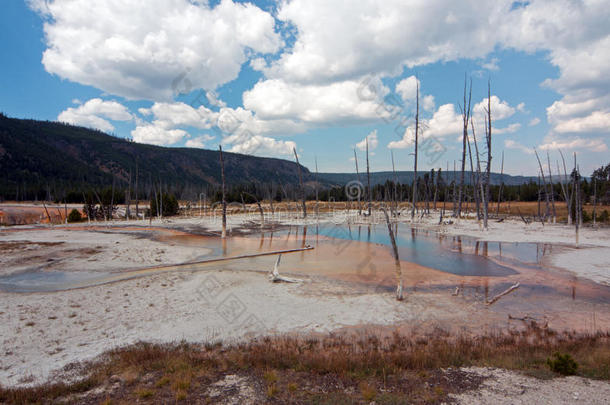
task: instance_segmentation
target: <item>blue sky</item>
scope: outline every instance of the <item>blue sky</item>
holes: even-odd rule
[[[492,85],[493,169],[499,171],[501,152],[505,152],[507,173],[534,174],[538,171],[532,148],[549,153],[554,163],[560,152],[577,153],[585,173],[609,161],[607,145],[610,134],[610,31],[606,23],[610,18],[607,8],[593,1],[533,1],[517,7],[509,1],[486,5],[468,1],[459,7],[448,1],[362,1],[349,5],[333,1],[303,0],[257,2],[154,0],[145,6],[136,0],[122,1],[120,9],[109,2],[65,1],[3,1],[0,16],[0,44],[3,55],[0,79],[0,111],[13,117],[63,121],[99,129],[141,142],[167,146],[216,148],[220,142],[226,149],[242,153],[288,158],[296,146],[301,162],[313,170],[316,157],[320,171],[353,171],[353,148],[357,148],[362,168],[364,138],[369,136],[372,170],[391,170],[390,152],[394,153],[398,170],[412,170],[415,84],[419,82],[423,141],[436,146],[437,152],[422,156],[419,168],[446,167],[461,158],[461,106],[465,74],[473,82],[473,106],[486,100],[488,79]],[[472,112],[479,142],[483,139],[483,103]],[[371,84],[371,93],[363,98],[364,83]]]

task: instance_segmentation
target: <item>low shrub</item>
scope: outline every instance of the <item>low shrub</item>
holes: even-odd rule
[[[572,375],[576,374],[578,367],[578,363],[574,360],[570,354],[564,354],[557,352],[554,354],[554,358],[548,358],[547,363],[552,371],[556,372],[563,375]]]
[[[72,209],[69,214],[67,219],[69,223],[80,222],[82,219],[81,213],[76,209]]]

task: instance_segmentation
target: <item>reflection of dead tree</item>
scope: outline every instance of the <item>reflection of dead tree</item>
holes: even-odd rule
[[[398,250],[393,229],[390,220],[387,210],[383,207],[380,208],[384,214],[386,221],[391,242],[393,250],[393,254],[395,261],[395,265],[397,281],[396,300],[403,300],[403,295],[402,274],[401,267]]]
[[[288,277],[280,276],[279,271],[279,266],[281,258],[281,254],[279,254],[276,261],[272,272],[269,276],[270,280],[275,283],[280,282],[284,282],[293,283],[302,282],[302,280]]]
[[[300,164],[299,163],[298,156],[294,147],[293,150],[295,157],[297,166],[297,170],[300,188],[301,193],[301,197],[303,214],[303,218],[307,218],[306,202],[306,198],[305,189],[303,183]]]
[[[507,289],[486,302],[487,305],[491,305],[493,304],[501,298],[506,295],[514,291],[518,288],[520,287],[520,283],[517,282],[517,283],[513,285]]]
[[[226,210],[227,212],[226,195],[225,176],[224,163],[222,149],[222,145],[219,145],[219,155],[221,170],[221,182],[222,204],[222,232],[221,236],[223,239],[226,238]]]

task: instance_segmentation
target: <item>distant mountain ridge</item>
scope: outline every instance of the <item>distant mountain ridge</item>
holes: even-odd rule
[[[96,130],[55,122],[10,118],[0,114],[0,198],[13,199],[21,194],[26,196],[52,187],[65,189],[74,188],[108,186],[115,181],[119,187],[127,187],[130,173],[134,181],[137,161],[140,185],[162,182],[175,190],[190,189],[192,194],[199,192],[206,186],[217,186],[220,182],[219,151],[193,148],[173,148],[142,144],[111,136]],[[271,183],[293,186],[298,184],[297,164],[293,161],[275,158],[268,158],[224,152],[226,179],[228,185]],[[319,173],[317,177],[321,187],[342,186],[358,177],[353,173]],[[371,172],[371,185],[384,183],[394,179],[394,173],[386,172]],[[504,184],[520,184],[535,178],[503,175]],[[396,173],[400,183],[409,184],[413,181],[413,172],[401,171]],[[301,165],[304,181],[313,186],[316,175]],[[500,174],[492,173],[492,183],[499,184]],[[443,173],[444,180],[452,181],[454,173]],[[361,172],[360,177],[364,184],[367,178]],[[466,181],[471,180],[469,171],[466,175]],[[426,172],[419,172],[422,177]]]
[[[537,181],[537,177],[529,176],[514,176],[491,172],[491,184],[497,185],[503,183],[507,185],[517,185],[527,183],[530,181]],[[357,179],[356,173],[318,173],[319,179],[327,183],[341,185]],[[371,185],[383,184],[387,181],[394,181],[395,176],[393,172],[389,171],[371,172]],[[414,171],[396,171],[396,177],[401,184],[412,184],[414,176]],[[451,171],[447,172],[443,170],[441,173],[443,179],[447,182],[452,182],[454,179],[459,182],[460,176],[460,172]],[[465,184],[471,184],[471,171],[465,172]],[[366,173],[360,173],[360,181],[366,184]],[[430,171],[418,171],[418,177],[421,178]]]

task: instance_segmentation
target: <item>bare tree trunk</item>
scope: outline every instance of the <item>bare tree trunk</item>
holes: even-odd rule
[[[136,169],[135,188],[135,194],[136,200],[135,204],[136,210],[136,220],[140,219],[139,218],[139,194],[138,185],[139,173],[138,168],[139,170],[138,164],[138,160],[136,157]]]
[[[49,221],[49,224],[52,225],[52,221],[50,215],[46,206],[45,202],[43,200],[43,206],[46,214]]]
[[[475,146],[475,150],[477,165],[477,177],[476,175],[477,181],[476,188],[478,189],[477,194],[480,190],[480,199],[484,204],[485,197],[481,173],[480,157],[478,148],[478,144],[476,138],[476,134],[473,120],[471,118],[471,129],[473,136],[473,141]],[[480,221],[480,216],[478,220]]]
[[[414,174],[412,196],[412,211],[411,215],[412,221],[415,216],[415,212],[417,208],[417,204],[418,180],[418,174],[417,170],[418,158],[418,149],[419,127],[419,81],[417,81],[416,88],[416,104],[415,127],[415,136],[414,145],[415,149],[414,154]]]
[[[452,207],[453,215],[455,218],[457,211],[457,175],[456,166],[456,162],[454,159],[453,183],[452,200]]]
[[[562,181],[562,187],[564,194],[564,199],[565,197],[568,213],[568,225],[571,225],[573,221],[572,212],[571,207],[572,209],[572,199],[574,192],[574,186],[570,192],[569,187],[567,183],[564,190]],[[567,171],[566,166],[565,160],[561,149],[559,149],[560,154],[562,159],[564,171],[564,181],[568,181]]]
[[[221,188],[222,198],[222,232],[221,236],[223,239],[226,238],[226,213],[227,209],[226,198],[226,192],[225,175],[223,155],[222,151],[222,147],[223,146],[219,145],[219,155],[221,170],[221,184],[222,190]]]
[[[160,178],[159,189],[159,204],[160,208],[158,211],[158,213],[161,219],[163,216],[163,186]]]
[[[473,193],[474,197],[477,216],[477,221],[481,221],[480,202],[480,198],[478,190],[480,169],[475,172],[472,157],[471,144],[468,136],[467,138],[469,156],[471,171],[471,182],[473,189]],[[477,165],[479,165],[478,156],[478,149],[477,152]],[[474,127],[472,131],[474,135]]]
[[[90,208],[89,210],[87,199],[85,195],[84,191],[82,191],[83,200],[85,205],[86,205],[87,209],[85,210],[87,215],[88,223],[89,225],[91,221],[90,214]]]
[[[403,293],[402,276],[401,265],[397,246],[394,233],[392,227],[387,211],[383,206],[382,208],[386,221],[391,242],[393,250],[393,254],[395,261],[395,265],[397,281],[396,300],[403,300]]]
[[[366,214],[370,217],[371,216],[372,204],[372,192],[370,178],[370,171],[369,156],[368,137],[365,138],[366,144],[366,155],[367,173],[368,195],[368,214]]]
[[[488,219],[490,195],[490,181],[491,173],[492,151],[492,126],[490,92],[490,82],[488,79],[488,97],[487,120],[488,125],[486,133],[487,143],[487,156],[486,179],[485,189],[484,212],[484,227],[486,231],[488,228]]]
[[[593,226],[596,226],[596,214],[597,196],[597,192],[596,177],[594,177],[593,180],[593,190],[594,188],[593,197],[593,211],[592,215],[593,219]]]
[[[126,207],[125,216],[126,220],[130,220],[130,210],[131,190],[131,168],[129,172],[128,184],[128,188],[126,198]]]
[[[433,210],[435,210],[436,212],[437,207],[438,189],[438,185],[441,174],[441,168],[439,168],[438,172],[437,172],[435,181],[434,186],[433,208]]]
[[[307,217],[305,188],[303,184],[300,166],[297,153],[295,148],[293,148],[293,151],[295,156],[297,167],[298,176],[301,192],[302,209],[303,213],[303,218]]]
[[[575,205],[575,216],[574,220],[575,228],[575,244],[577,248],[579,245],[579,237],[580,217],[581,219],[580,210],[581,210],[580,203],[580,182],[578,178],[579,174],[578,169],[577,171],[576,153],[574,153],[574,166],[573,187],[575,199],[574,203]]]
[[[357,176],[357,180],[360,187],[362,184],[360,178],[358,167],[358,162],[356,150],[354,147],[354,156],[356,171]],[[358,204],[358,216],[362,215],[361,198],[361,193],[359,188],[358,190],[357,196]]]
[[[254,199],[259,211],[259,213],[261,220],[261,227],[263,227],[265,222],[264,215],[264,211],[262,206],[259,200],[256,196],[256,195],[246,192],[241,192],[242,203],[245,205],[243,197],[244,194],[248,195]]]
[[[316,171],[315,180],[315,197],[316,201],[315,206],[316,218],[320,217],[319,216],[319,207],[318,180],[318,170],[317,157],[315,157],[315,167]]]
[[[554,195],[554,190],[552,177],[552,173],[550,161],[550,156],[548,150],[547,151],[547,161],[549,174],[550,196],[551,200],[552,210],[553,223],[556,223],[556,211]]]
[[[542,165],[538,155],[536,149],[534,148],[535,153],[540,169],[542,177],[545,194],[546,208],[545,221],[546,223],[546,221],[550,215],[550,205],[548,189],[546,179]]]
[[[501,181],[498,194],[497,207],[496,214],[499,218],[500,206],[502,198],[503,185],[504,185],[503,181],[503,177],[504,157],[504,151],[502,151],[501,176]]]
[[[467,101],[467,80],[465,75],[464,89],[463,102],[462,112],[463,124],[463,145],[461,167],[460,184],[458,194],[458,205],[456,215],[457,218],[460,218],[462,209],[462,202],[464,190],[465,164],[466,166],[466,152],[468,133],[468,126],[470,118],[470,108],[472,92],[472,80],[470,86],[470,95]]]
[[[114,205],[114,198],[115,182],[115,178],[113,174],[113,179],[111,192],[112,192],[111,198],[111,202],[109,210],[109,219],[112,220],[113,209]]]
[[[541,222],[543,223],[542,219],[541,210],[541,192],[540,179],[540,175],[538,175],[538,216]]]
[[[391,212],[393,211],[393,215],[396,216],[398,215],[398,210],[397,189],[397,185],[398,181],[395,168],[395,164],[394,159],[393,150],[391,150],[392,169],[393,173],[393,179],[394,179],[392,204],[393,208]]]

